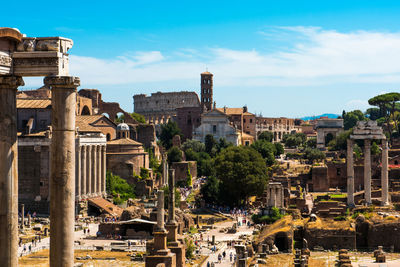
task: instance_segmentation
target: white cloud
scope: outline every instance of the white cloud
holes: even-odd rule
[[[81,77],[82,84],[98,85],[127,84],[194,79],[198,79],[199,72],[204,71],[206,65],[218,78],[219,85],[224,86],[234,85],[239,83],[251,86],[301,86],[343,83],[396,83],[400,81],[400,32],[393,33],[360,31],[345,33],[313,27],[302,27],[274,27],[274,34],[282,33],[293,36],[291,50],[279,49],[273,52],[264,53],[256,50],[235,50],[228,48],[210,48],[198,49],[184,48],[166,52],[156,51],[138,51],[112,59],[104,59],[74,55],[70,56],[70,70],[75,75]]]

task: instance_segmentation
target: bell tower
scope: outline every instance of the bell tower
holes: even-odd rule
[[[203,111],[208,111],[212,109],[213,101],[213,74],[207,71],[202,73],[201,74],[201,105],[203,109]]]

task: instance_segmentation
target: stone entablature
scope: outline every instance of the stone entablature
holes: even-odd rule
[[[185,107],[200,107],[200,102],[198,96],[195,92],[182,91],[180,92],[169,92],[163,93],[161,92],[153,93],[149,96],[144,94],[134,95],[134,112],[140,114],[144,116],[147,122],[152,122],[155,124],[160,124],[167,123],[169,119],[174,119],[177,115],[177,109]]]
[[[267,131],[272,132],[274,136],[273,139],[274,142],[280,142],[282,139],[284,134],[290,134],[295,132],[299,132],[299,128],[295,126],[295,119],[281,117],[277,118],[257,117],[256,118],[256,129],[257,135],[261,133],[262,132]]]
[[[57,75],[64,76],[69,75],[69,60],[67,52],[73,45],[73,41],[71,39],[60,37],[21,37],[16,35],[20,34],[17,30],[8,28],[0,28],[0,37],[11,39],[12,38],[18,43],[13,44],[4,40],[0,41],[0,75],[6,75],[29,76],[44,76]],[[6,32],[13,32],[14,37]]]

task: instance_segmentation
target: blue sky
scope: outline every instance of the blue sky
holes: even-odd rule
[[[200,78],[199,74],[207,68],[214,74],[214,98],[218,106],[240,107],[247,104],[250,111],[267,116],[299,117],[324,113],[340,113],[358,108],[364,110],[368,107],[367,99],[382,92],[399,91],[400,75],[400,3],[393,1],[178,1],[70,1],[66,2],[42,1],[19,1],[17,5],[10,1],[2,4],[2,9],[11,11],[1,13],[0,26],[15,27],[28,36],[62,36],[74,39],[74,45],[70,52],[70,73],[81,78],[82,88],[99,88],[105,101],[118,101],[126,111],[133,111],[132,94],[165,91],[193,90],[199,92]],[[42,79],[26,78],[27,88],[40,86]]]

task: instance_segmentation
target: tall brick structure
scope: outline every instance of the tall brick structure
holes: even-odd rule
[[[213,74],[207,71],[202,73],[201,74],[201,105],[203,108],[203,110],[207,110],[208,111],[212,109],[213,101]]]

